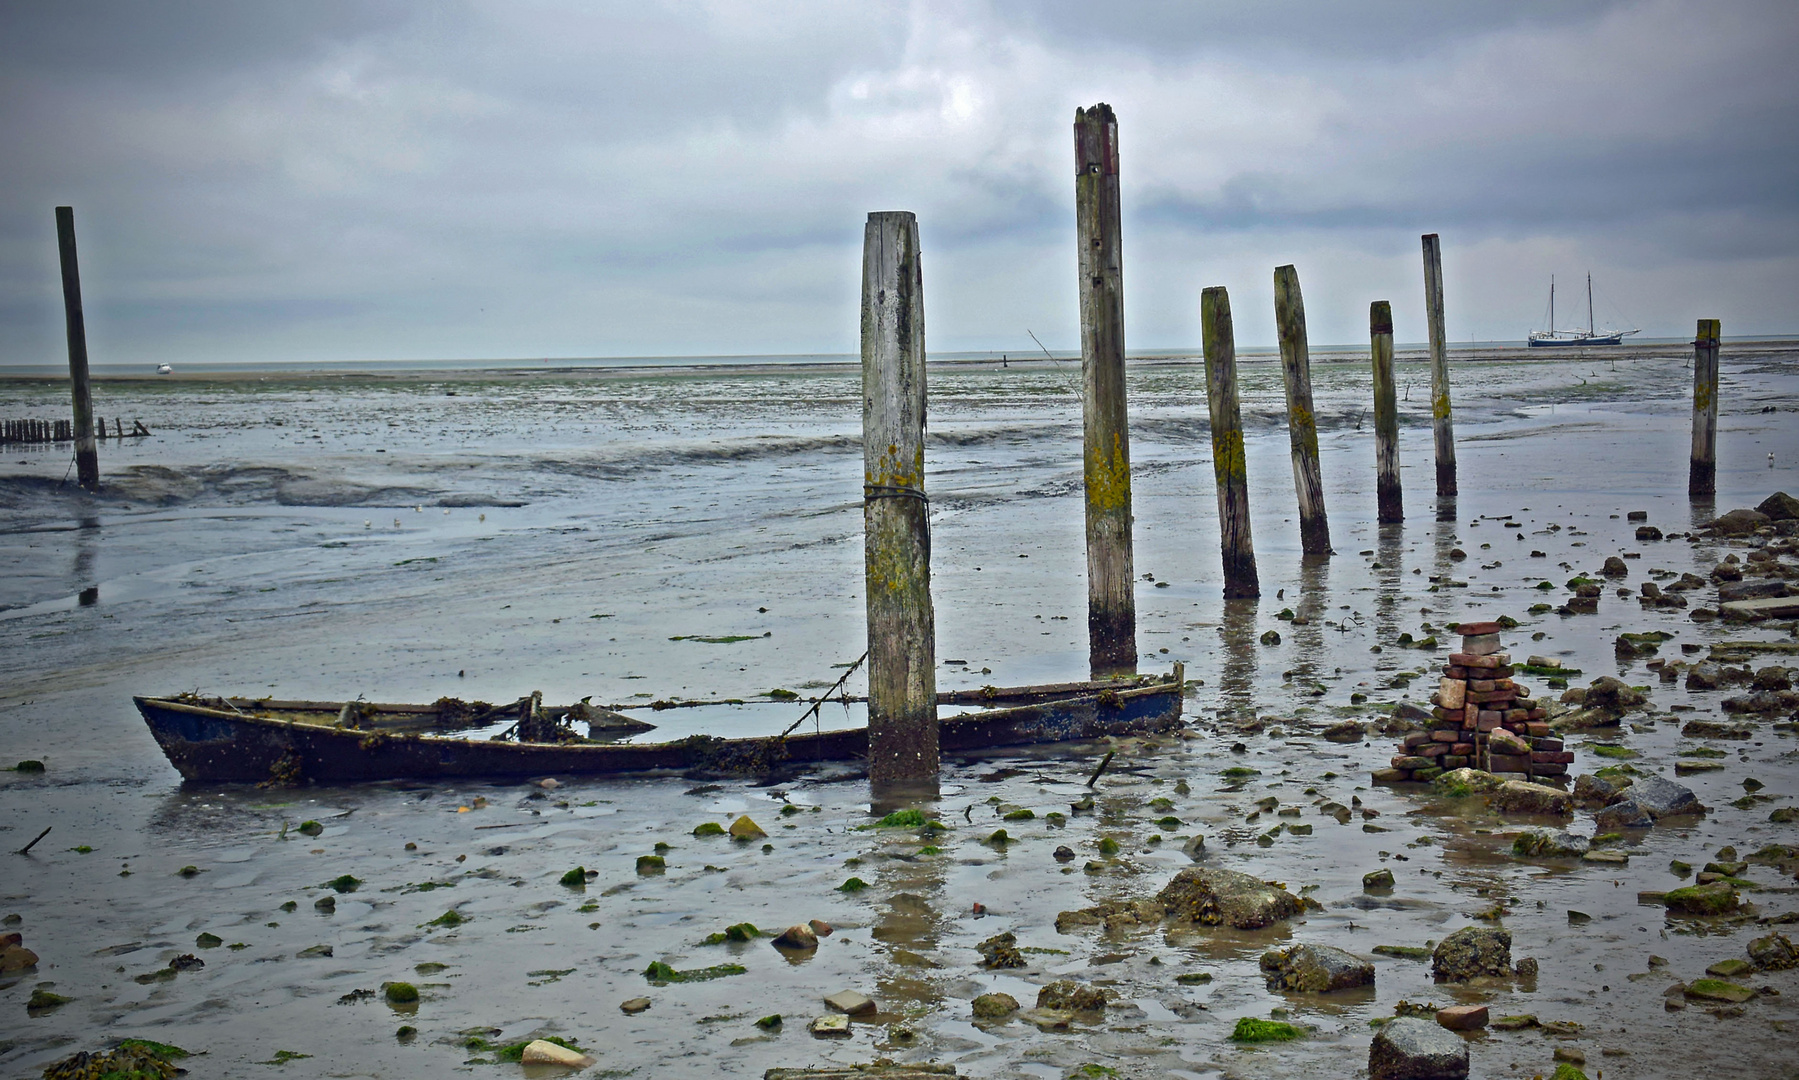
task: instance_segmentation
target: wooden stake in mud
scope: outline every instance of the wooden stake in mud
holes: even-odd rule
[[[1702,319],[1698,321],[1695,341],[1693,426],[1689,478],[1689,497],[1710,497],[1715,495],[1716,449],[1719,372],[1718,361],[1721,326],[1720,319]]]
[[[1377,467],[1377,502],[1378,522],[1382,524],[1403,522],[1403,506],[1399,459],[1397,404],[1393,367],[1393,329],[1389,301],[1376,301],[1371,304],[1370,315]]]
[[[934,612],[930,592],[930,531],[924,483],[924,432],[926,417],[926,361],[919,235],[915,215],[909,212],[871,212],[865,230],[861,318],[865,479],[865,570],[869,673],[869,765],[872,784],[934,789],[940,771],[935,676]]]
[[[1457,495],[1456,462],[1452,426],[1444,310],[1441,254],[1438,234],[1425,234],[1422,239],[1431,368],[1431,395],[1436,467],[1436,493],[1440,497]]]
[[[1110,106],[1102,103],[1075,113],[1077,243],[1082,340],[1085,512],[1089,606],[1090,669],[1095,678],[1135,673],[1137,661],[1133,583],[1132,514],[1126,397],[1117,122]]]
[[[64,297],[69,361],[71,375],[75,449],[78,484],[91,492],[99,487],[99,475],[89,379],[89,370],[72,208],[64,206],[55,209]]]
[[[1274,274],[1276,314],[1285,386],[1292,464],[1299,507],[1302,553],[1308,556],[1326,556],[1332,553],[1321,480],[1319,448],[1310,377],[1308,341],[1303,301],[1295,267],[1289,264],[1276,268]]]
[[[1202,333],[1223,561],[1224,598],[1259,598],[1259,582],[1253,547],[1248,509],[1246,465],[1234,355],[1234,331],[1227,291],[1222,287],[1209,287],[1202,291]]]

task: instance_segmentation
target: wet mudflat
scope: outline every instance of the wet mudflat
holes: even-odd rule
[[[1263,599],[1223,605],[1201,383],[1179,364],[1139,370],[1133,389],[1142,668],[1187,663],[1189,734],[951,763],[935,814],[948,829],[873,828],[866,783],[846,769],[755,783],[681,779],[277,789],[181,786],[133,714],[130,694],[176,690],[382,700],[577,698],[745,697],[752,707],[650,714],[673,737],[705,718],[721,734],[770,734],[799,711],[758,693],[822,688],[861,651],[859,466],[853,376],[824,374],[613,379],[206,388],[120,388],[162,437],[102,457],[114,490],[81,507],[47,487],[48,461],[8,455],[0,628],[0,758],[45,760],[45,773],[0,773],[0,847],[55,827],[31,855],[0,866],[0,907],[41,963],[0,980],[0,1071],[25,1077],[65,1054],[136,1035],[189,1048],[191,1076],[513,1074],[486,1046],[557,1033],[595,1054],[592,1075],[759,1075],[768,1067],[888,1057],[954,1063],[965,1075],[1061,1077],[1092,1061],[1130,1075],[1343,1076],[1365,1068],[1372,1021],[1406,1002],[1467,1003],[1581,1026],[1473,1035],[1473,1076],[1547,1075],[1561,1046],[1611,1076],[1784,1075],[1799,1014],[1799,976],[1780,970],[1738,980],[1775,989],[1720,1017],[1701,1001],[1671,1012],[1662,993],[1782,925],[1672,917],[1636,895],[1691,883],[1669,869],[1799,841],[1799,825],[1769,818],[1799,800],[1790,715],[1726,716],[1720,703],[1743,689],[1691,690],[1644,667],[1723,640],[1794,641],[1786,628],[1705,622],[1615,595],[1661,571],[1706,573],[1737,546],[1709,538],[1637,542],[1631,510],[1669,534],[1799,483],[1798,382],[1785,358],[1726,357],[1718,505],[1691,508],[1684,497],[1686,392],[1679,359],[1457,368],[1462,494],[1451,520],[1436,513],[1421,390],[1407,406],[1408,524],[1374,528],[1371,425],[1357,429],[1364,366],[1321,364],[1316,372],[1335,559],[1301,564],[1275,368],[1246,368],[1246,420]],[[931,476],[942,689],[1084,676],[1077,405],[1070,371],[951,372],[933,382]],[[1399,741],[1378,728],[1398,702],[1424,703],[1445,653],[1399,647],[1461,619],[1513,616],[1507,649],[1649,688],[1649,705],[1610,729],[1570,737],[1578,773],[1621,762],[1673,778],[1677,760],[1723,767],[1680,776],[1711,810],[1701,818],[1626,834],[1623,865],[1512,856],[1512,836],[1534,824],[1594,833],[1590,810],[1569,820],[1500,815],[1480,800],[1370,783]],[[1264,929],[1055,927],[1057,912],[1149,896],[1194,864],[1275,880],[1322,907]],[[1439,987],[1428,963],[1373,951],[1433,942],[1495,910],[1537,977]],[[1374,988],[1321,995],[1269,991],[1257,961],[1271,946],[1332,944],[1375,963]],[[969,1002],[997,990],[1031,1007],[1041,986],[1066,977],[1116,993],[1110,1009],[1048,1032],[1022,1017],[976,1023]],[[1530,614],[1611,555],[1634,556],[1591,615]],[[836,929],[809,953],[705,938],[744,921],[773,933],[811,918]],[[1750,864],[1741,896],[1763,917],[1799,910],[1791,868]],[[825,996],[847,988],[877,1002],[842,1038],[808,1034]],[[1228,1038],[1241,1017],[1282,1019],[1306,1031],[1294,1042],[1239,1045]],[[975,945],[1009,930],[1027,967],[987,970]],[[642,974],[655,961],[683,972],[739,964],[744,973],[659,985]],[[1671,632],[1656,654],[1619,658],[1619,633]],[[1682,738],[1694,718],[1749,727],[1748,739]],[[747,814],[767,838],[692,835]],[[1327,742],[1321,731],[1347,718],[1372,725],[1360,743]],[[1081,811],[1087,775],[1107,748],[1119,752]],[[405,981],[421,999],[389,1004],[383,984]],[[1392,870],[1392,890],[1364,891],[1364,873]],[[8,407],[51,391],[8,385]],[[28,1011],[36,989],[72,1000]],[[637,872],[662,843],[663,872]]]

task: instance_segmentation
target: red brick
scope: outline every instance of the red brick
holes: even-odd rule
[[[1480,711],[1477,705],[1471,704],[1465,704],[1464,709],[1464,723],[1474,722],[1478,720]]]
[[[1451,743],[1458,741],[1461,737],[1460,728],[1452,730],[1440,729],[1431,732],[1431,737],[1432,741]]]
[[[1488,719],[1482,719],[1477,722],[1477,730],[1483,732],[1489,732],[1497,729],[1500,725],[1500,720],[1496,718]]]
[[[1445,668],[1444,675],[1449,678],[1456,679],[1465,679],[1469,677],[1469,669],[1458,665],[1450,665]]]
[[[1496,621],[1463,622],[1457,626],[1454,632],[1465,637],[1500,633],[1504,628]]]
[[[1405,748],[1410,749],[1422,744],[1432,741],[1429,732],[1413,732],[1406,734],[1402,743]]]
[[[1500,688],[1498,683],[1491,679],[1474,679],[1469,681],[1468,687],[1471,692],[1478,693],[1490,693],[1496,689]]]
[[[1465,667],[1490,669],[1508,665],[1510,656],[1504,652],[1483,655],[1479,655],[1457,652],[1449,654],[1448,659],[1449,664]]]
[[[1551,776],[1565,776],[1569,766],[1558,763],[1544,763],[1542,764],[1533,764],[1531,770],[1534,775]]]
[[[1562,751],[1549,751],[1533,750],[1531,757],[1533,764],[1571,764],[1574,756],[1572,752]]]
[[[1513,772],[1522,773],[1528,770],[1529,762],[1527,758],[1518,756],[1493,754],[1489,755],[1490,771],[1495,772]]]
[[[1532,743],[1534,750],[1549,751],[1562,751],[1565,747],[1564,741],[1558,738],[1533,738]]]
[[[1457,756],[1466,756],[1474,754],[1474,746],[1472,743],[1460,742],[1451,745],[1450,751],[1450,755]]]
[[[1528,710],[1520,709],[1510,709],[1505,712],[1505,720],[1509,723],[1525,725],[1528,719]]]
[[[1545,708],[1530,708],[1528,718],[1531,722],[1543,721],[1547,719],[1548,713]],[[1546,723],[1541,726],[1548,728]]]
[[[1437,1022],[1442,1026],[1453,1031],[1469,1031],[1485,1028],[1489,1021],[1489,1010],[1487,1005],[1470,1004],[1450,1006],[1439,1010],[1436,1015]]]
[[[1420,756],[1435,757],[1446,753],[1450,744],[1441,742],[1431,742],[1417,747],[1415,752]]]
[[[1467,698],[1469,703],[1482,704],[1509,703],[1515,699],[1518,695],[1516,690],[1496,690],[1484,692],[1469,691]]]

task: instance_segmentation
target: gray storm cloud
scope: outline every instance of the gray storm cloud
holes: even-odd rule
[[[1789,3],[1140,3],[1104,13],[1074,3],[760,4],[74,3],[0,3],[0,365],[54,363],[61,349],[52,206],[75,205],[95,362],[733,354],[853,351],[861,221],[868,210],[902,208],[920,213],[933,349],[1027,349],[1026,326],[1058,348],[1076,342],[1070,127],[1074,107],[1105,99],[1120,112],[1123,147],[1128,341],[1136,349],[1195,343],[1201,286],[1230,285],[1244,343],[1272,340],[1271,268],[1298,264],[1316,343],[1363,341],[1368,300],[1393,299],[1399,337],[1422,337],[1418,233],[1443,234],[1452,338],[1517,339],[1538,323],[1548,274],[1597,276],[1607,315],[1659,336],[1689,334],[1697,316],[1722,317],[1727,335],[1789,332],[1799,271],[1798,82],[1790,74],[1799,10]]]

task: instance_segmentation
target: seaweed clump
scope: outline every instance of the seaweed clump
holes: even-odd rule
[[[170,1062],[189,1056],[188,1052],[178,1047],[145,1040],[127,1039],[112,1051],[101,1053],[80,1052],[52,1064],[43,1071],[44,1080],[170,1080],[180,1071]]]
[[[1239,1018],[1230,1038],[1234,1042],[1256,1042],[1291,1041],[1300,1035],[1299,1029],[1284,1022],[1261,1020],[1248,1017]]]

